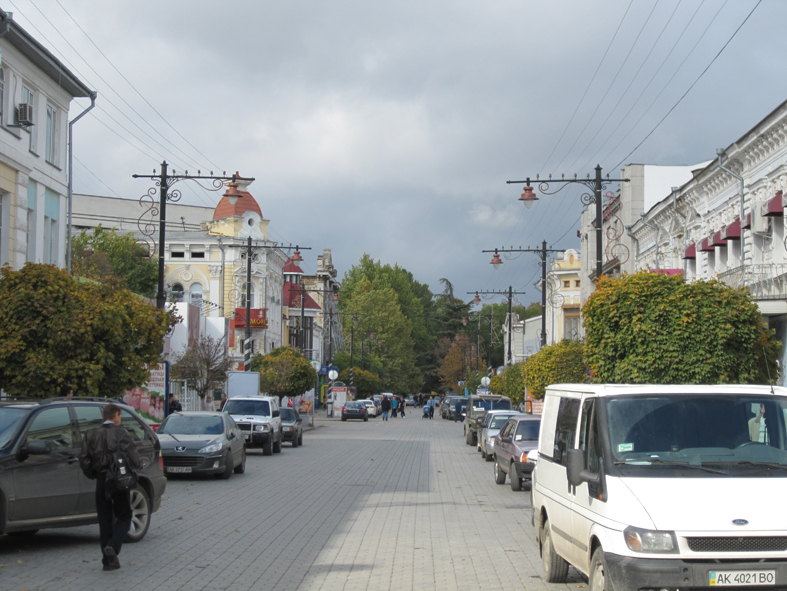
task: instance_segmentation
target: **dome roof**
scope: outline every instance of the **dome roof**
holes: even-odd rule
[[[262,213],[258,204],[254,198],[249,192],[245,190],[248,186],[249,182],[230,182],[227,189],[214,211],[213,220],[218,219],[236,216],[241,216],[248,211],[255,211],[262,217]],[[237,195],[237,201],[233,206],[230,202],[229,198]],[[239,176],[238,172],[235,176]]]

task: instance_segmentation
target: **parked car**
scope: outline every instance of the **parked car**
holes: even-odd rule
[[[77,460],[85,432],[103,425],[102,411],[105,404],[114,403],[121,407],[122,425],[131,434],[144,467],[138,474],[138,485],[131,493],[132,521],[126,542],[137,542],[143,539],[149,528],[151,515],[159,509],[167,483],[162,470],[159,439],[132,407],[109,399],[72,397],[27,401],[0,401],[0,533],[16,535],[32,535],[40,529],[79,526],[99,523],[95,507],[95,481],[83,476]]]
[[[494,439],[500,430],[506,423],[507,419],[517,414],[517,412],[500,410],[498,411],[489,411],[480,427],[477,447],[481,454],[482,458],[488,461],[493,461],[494,457]]]
[[[491,410],[512,410],[510,398],[501,395],[489,394],[473,394],[468,399],[466,409],[466,415],[464,423],[464,432],[467,445],[472,445],[476,443],[477,437],[477,431],[486,413]]]
[[[505,484],[506,475],[509,476],[511,488],[515,491],[521,490],[523,480],[530,480],[535,465],[527,461],[527,453],[538,448],[538,442],[541,420],[541,416],[518,414],[509,418],[504,426],[495,437],[494,444],[495,463],[494,468],[494,475],[496,484]]]
[[[280,416],[282,427],[283,437],[283,441],[287,441],[291,442],[293,448],[303,445],[303,421],[298,411],[292,408],[280,408]]]
[[[247,397],[235,397],[228,400],[225,405],[223,411],[231,416],[243,433],[248,448],[262,448],[263,454],[268,455],[281,452],[283,433],[280,415],[280,410],[277,397],[263,396],[249,396]]]
[[[192,474],[212,474],[224,479],[229,479],[233,473],[241,474],[245,472],[246,458],[246,447],[243,434],[229,414],[225,413],[201,411],[171,413],[162,423],[157,432],[161,445],[165,475]]]
[[[364,421],[368,421],[368,413],[366,405],[360,401],[351,401],[346,403],[342,411],[341,421],[345,421],[349,419],[360,419]]]
[[[441,406],[441,419],[449,419],[448,413],[450,412],[453,405],[455,401],[460,396],[450,395],[445,395],[443,403]]]
[[[368,415],[369,417],[373,417],[377,416],[377,407],[373,400],[369,399],[365,399],[358,401],[363,403],[366,406]]]
[[[454,420],[455,406],[457,398],[460,400],[461,410],[462,415],[458,418],[461,422],[465,419],[467,407],[468,398],[453,396],[450,400],[443,404],[441,411],[442,416],[447,420]]]

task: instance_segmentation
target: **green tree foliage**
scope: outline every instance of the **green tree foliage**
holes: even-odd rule
[[[442,338],[438,346],[446,349],[446,353],[441,358],[438,371],[443,391],[450,391],[461,393],[467,388],[468,392],[474,393],[480,384],[480,380],[485,374],[485,362],[479,358],[473,359],[474,349],[464,335],[459,335],[456,339],[450,340]],[[464,382],[461,387],[458,382]],[[476,370],[477,366],[480,370]]]
[[[264,356],[258,354],[253,357],[251,363],[251,370],[260,372],[260,392],[278,396],[280,400],[285,396],[296,397],[301,395],[315,386],[317,374],[309,362],[296,350],[287,346],[282,346],[274,349]]]
[[[197,393],[201,400],[202,410],[210,410],[205,405],[206,395],[213,390],[221,387],[226,379],[226,372],[231,368],[231,361],[227,353],[224,340],[204,336],[193,346],[188,348],[171,366],[170,375],[172,380],[186,380]]]
[[[382,382],[378,376],[368,371],[366,371],[356,366],[353,373],[353,384],[356,389],[358,399],[368,398],[374,394],[379,394],[382,390]],[[343,382],[349,386],[350,382],[349,367],[341,371],[339,375],[339,380]]]
[[[132,234],[118,235],[114,229],[106,230],[99,225],[91,235],[83,231],[72,239],[72,271],[74,275],[89,278],[110,285],[128,289],[135,293],[147,296],[153,296],[157,283],[157,263],[155,259],[147,257],[147,247],[137,242]]]
[[[588,379],[588,372],[584,360],[584,346],[581,341],[566,339],[558,343],[545,347],[535,354],[529,357],[524,364],[520,364],[523,383],[534,399],[543,399],[547,385],[561,383],[585,383]],[[520,395],[518,402],[523,399]]]
[[[11,396],[48,397],[57,396],[62,385],[72,385],[76,395],[117,397],[126,390],[143,384],[149,378],[148,365],[159,364],[164,337],[177,320],[173,314],[156,309],[129,291],[91,282],[79,281],[54,266],[27,263],[21,271],[0,268],[0,368],[0,386]]]
[[[352,361],[355,368],[367,371],[382,379],[384,376],[384,369],[378,357],[369,353],[369,345],[365,345],[367,349],[362,360],[357,348]],[[350,367],[350,351],[340,351],[333,356],[333,365],[337,366],[339,373]],[[360,346],[360,343],[356,343],[356,347]],[[375,344],[374,349],[380,346]]]
[[[656,273],[642,272],[616,279],[602,278],[595,292],[584,305],[583,312],[586,340],[585,356],[595,381],[606,383],[707,384],[734,383],[765,383],[774,381],[780,376],[777,362],[782,348],[773,333],[763,327],[761,313],[746,289],[734,289],[716,281],[685,283],[681,276],[668,276]]]

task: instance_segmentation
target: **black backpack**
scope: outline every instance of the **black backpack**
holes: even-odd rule
[[[108,496],[117,492],[129,491],[133,489],[137,486],[137,476],[135,471],[125,452],[120,449],[120,429],[116,429],[116,451],[111,453],[110,461],[105,476],[105,489]]]

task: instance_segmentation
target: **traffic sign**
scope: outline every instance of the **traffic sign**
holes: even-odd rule
[[[331,369],[328,373],[328,376],[330,380],[335,381],[338,377],[339,374],[338,373],[335,369]]]
[[[488,387],[491,381],[489,377],[485,376],[481,379],[481,384],[484,388]]]

